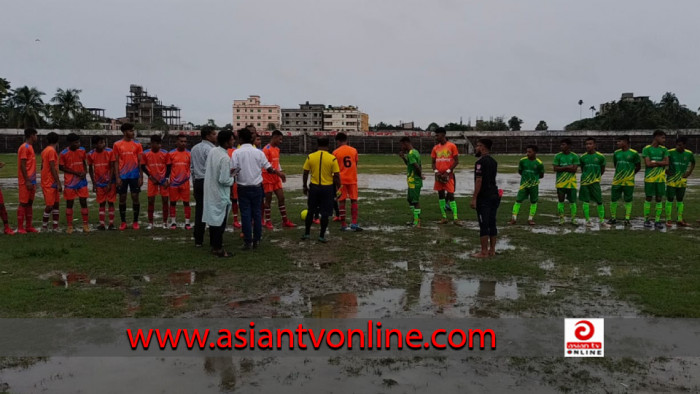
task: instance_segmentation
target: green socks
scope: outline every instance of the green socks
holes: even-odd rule
[[[582,204],[584,215],[585,220],[588,221],[590,220],[590,204],[585,202]]]
[[[421,209],[414,209],[413,212],[414,221],[414,225],[417,225],[420,221],[420,219]]]
[[[630,220],[631,215],[632,211],[632,202],[627,202],[629,203],[625,203],[625,218],[626,220]]]
[[[563,217],[564,215],[564,204],[563,202],[559,202],[558,204],[557,202],[557,210],[559,217]]]
[[[446,203],[445,199],[439,199],[439,205],[441,213],[443,218],[446,218]]]
[[[603,223],[605,219],[605,213],[604,204],[603,206],[602,204],[597,206],[598,213],[600,222]]]
[[[650,220],[651,204],[651,202],[649,201],[645,201],[644,206],[644,216],[645,220]]]
[[[572,221],[576,218],[577,212],[577,205],[575,204],[571,204],[570,208],[571,210],[571,217]]]
[[[533,220],[537,210],[537,203],[533,203],[535,204],[531,204],[530,209],[529,216],[528,220]]]
[[[453,214],[453,218],[454,220],[458,220],[457,204],[456,201],[452,200],[454,201],[450,201],[449,204]]]
[[[521,203],[516,202],[513,207],[512,214],[512,219],[515,220],[517,219],[517,215],[519,214],[520,206],[521,208]]]
[[[611,219],[616,219],[616,214],[618,206],[618,203],[616,202],[611,202],[610,207],[611,215]]]
[[[669,201],[666,201],[665,206],[665,216],[667,221],[671,221],[672,219],[672,208],[673,202]]]
[[[663,203],[661,202],[657,202],[655,208],[655,220],[656,222],[660,222],[663,209]]]
[[[678,222],[682,222],[683,221],[684,203],[685,202],[677,202],[677,217]]]

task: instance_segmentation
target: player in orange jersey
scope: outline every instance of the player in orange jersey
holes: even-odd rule
[[[99,223],[98,230],[104,230],[107,228],[105,224],[106,209],[108,204],[109,216],[109,230],[114,230],[115,207],[116,195],[115,175],[113,171],[115,159],[112,149],[106,147],[106,140],[104,136],[94,136],[92,142],[95,148],[89,152],[87,156],[90,176],[93,186],[93,190],[96,194],[96,200],[99,205]]]
[[[121,232],[127,228],[126,217],[126,207],[127,191],[131,192],[133,215],[133,222],[132,227],[135,231],[139,229],[138,221],[140,208],[139,199],[140,188],[142,187],[143,181],[140,165],[140,161],[143,150],[140,142],[134,140],[135,136],[134,126],[130,123],[126,123],[121,126],[121,130],[124,138],[114,143],[113,150],[115,157],[114,173],[116,174],[116,180],[117,192],[119,195],[119,208],[121,223],[119,229]]]
[[[348,145],[348,136],[344,133],[340,132],[335,137],[337,147],[333,153],[336,158],[340,168],[340,177],[341,183],[340,194],[337,199],[339,207],[339,213],[341,225],[341,230],[347,230],[346,217],[346,200],[351,199],[351,224],[349,229],[353,231],[362,231],[358,224],[358,198],[357,175],[358,153],[356,149]]]
[[[39,232],[32,226],[33,206],[33,202],[35,198],[36,188],[36,158],[33,146],[37,141],[37,131],[32,128],[27,128],[24,131],[25,140],[18,150],[18,164],[19,206],[17,212],[17,216],[18,226],[17,233],[22,234]]]
[[[85,150],[81,145],[79,136],[75,133],[71,133],[66,137],[69,147],[61,151],[59,159],[59,168],[64,174],[64,197],[66,201],[66,214],[67,228],[66,232],[70,235],[73,231],[73,204],[76,197],[78,198],[81,208],[81,213],[83,225],[83,232],[90,232],[89,226],[87,202],[88,193],[87,184],[87,174],[88,170],[87,161],[87,154]]]
[[[441,223],[447,223],[448,221],[446,214],[446,204],[448,203],[452,212],[454,223],[459,224],[456,202],[454,198],[455,188],[455,181],[454,170],[459,163],[458,156],[458,150],[455,144],[447,140],[446,135],[446,130],[442,127],[435,130],[435,138],[437,143],[431,152],[432,166],[435,176],[434,190],[438,191],[440,209],[442,217]]]
[[[282,171],[279,161],[280,155],[280,150],[279,145],[281,144],[283,136],[279,130],[274,130],[269,144],[263,148],[263,152],[273,168],[279,171],[281,175],[271,174],[263,170],[263,184],[265,196],[264,205],[264,219],[263,226],[269,229],[274,228],[271,219],[271,210],[272,194],[274,193],[277,198],[279,209],[284,227],[295,227],[297,226],[288,219],[285,203],[285,198],[282,183],[286,181],[286,177]]]
[[[187,148],[187,140],[186,135],[182,134],[177,136],[176,149],[169,151],[169,156],[171,165],[170,180],[170,211],[171,229],[177,229],[176,218],[176,206],[178,201],[182,201],[184,206],[185,224],[185,230],[191,230],[190,219],[191,215],[190,198],[190,169],[191,157],[190,152]]]
[[[50,132],[47,136],[47,140],[48,146],[41,152],[41,186],[45,202],[45,209],[43,214],[42,231],[48,231],[48,223],[51,216],[53,216],[53,230],[58,230],[59,212],[59,204],[62,187],[58,173],[59,157],[58,158],[57,148],[59,136],[54,132]]]
[[[150,148],[144,151],[142,155],[141,166],[142,171],[148,179],[147,193],[148,203],[148,230],[152,229],[154,221],[155,199],[157,195],[161,195],[162,205],[162,223],[164,229],[168,229],[169,203],[169,190],[171,166],[171,161],[170,154],[161,148],[162,139],[160,135],[152,135],[150,139]]]

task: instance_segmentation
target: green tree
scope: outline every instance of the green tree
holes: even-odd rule
[[[13,91],[8,99],[9,111],[9,122],[10,126],[20,128],[39,127],[45,123],[44,117],[46,114],[46,107],[41,97],[46,94],[33,87],[23,86]]]
[[[426,129],[426,131],[434,132],[436,129],[440,127],[437,123],[433,122],[431,123],[430,123]]]
[[[218,127],[215,122],[214,119],[208,119],[206,125],[213,127],[216,129],[218,129]]]
[[[7,100],[11,92],[11,87],[10,82],[3,78],[0,78],[0,127],[7,127],[8,123],[9,109],[7,104]]]
[[[548,130],[548,126],[546,122],[544,120],[540,120],[536,127],[535,126],[535,130],[540,131],[544,131]]]
[[[269,131],[273,131],[277,129],[277,125],[274,123],[271,122],[267,124],[267,130]]]
[[[77,127],[75,121],[77,117],[86,118],[83,114],[85,110],[80,100],[80,93],[83,91],[79,89],[66,89],[66,90],[59,88],[52,99],[50,100],[53,105],[50,110],[50,114],[53,126],[59,128],[68,128]]]
[[[466,125],[459,123],[449,122],[451,123],[447,123],[444,127],[447,131],[468,131],[472,130],[472,126]]]
[[[487,121],[481,120],[477,120],[475,129],[478,131],[505,131],[509,129],[507,124],[505,122],[503,117],[495,117]]]
[[[508,127],[509,127],[511,131],[520,131],[523,120],[517,117],[518,116],[513,116],[509,119],[508,123]]]

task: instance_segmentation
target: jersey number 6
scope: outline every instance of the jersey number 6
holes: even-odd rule
[[[347,156],[343,158],[343,163],[345,168],[349,168],[352,167],[352,162],[350,157],[348,156]]]

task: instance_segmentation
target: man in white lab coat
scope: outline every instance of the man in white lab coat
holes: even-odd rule
[[[232,131],[224,130],[217,135],[218,147],[212,148],[207,157],[204,184],[204,209],[202,221],[209,225],[210,242],[213,254],[219,257],[230,257],[234,254],[228,252],[223,249],[223,235],[226,227],[227,215],[231,205],[230,192],[234,179],[231,174],[230,161],[227,150],[232,147],[234,140]]]

